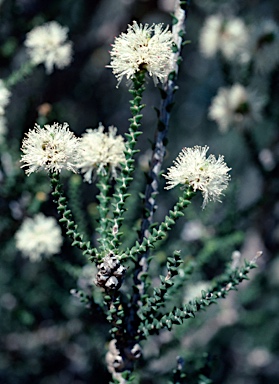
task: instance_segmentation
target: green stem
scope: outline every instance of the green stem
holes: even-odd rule
[[[129,131],[126,135],[125,152],[125,161],[121,164],[122,168],[119,176],[116,180],[116,184],[114,196],[115,200],[113,204],[113,218],[111,234],[110,246],[112,250],[116,248],[120,245],[120,239],[122,234],[119,230],[123,220],[123,214],[125,211],[124,205],[126,200],[129,195],[127,191],[130,184],[133,179],[132,175],[134,171],[134,156],[138,151],[134,149],[138,138],[142,133],[139,129],[141,125],[142,116],[141,111],[144,107],[141,103],[144,90],[145,75],[145,71],[142,70],[136,74],[133,80],[133,87],[130,91],[133,96],[133,100],[130,101],[131,105],[130,109],[133,117],[129,119],[130,123]]]
[[[184,216],[183,210],[190,204],[190,201],[195,194],[193,190],[189,188],[184,190],[182,195],[174,206],[173,210],[169,211],[169,216],[166,216],[164,221],[159,225],[158,229],[154,228],[151,232],[149,238],[143,238],[142,243],[136,242],[135,246],[131,248],[130,252],[128,252],[129,256],[133,258],[139,254],[145,252],[149,249],[154,248],[156,244],[167,236],[167,231],[171,230],[176,221],[179,217]]]
[[[140,255],[149,251],[150,249],[155,247],[159,241],[164,239],[167,235],[167,233],[173,226],[178,218],[184,215],[183,211],[190,203],[191,198],[196,194],[189,188],[183,191],[183,194],[175,205],[172,211],[169,212],[169,216],[166,216],[164,221],[160,224],[158,229],[153,229],[148,237],[144,237],[141,243],[137,242],[135,246],[131,250],[127,250],[123,258],[127,257],[135,262],[140,259]],[[128,331],[136,340],[142,336],[138,332],[141,323],[145,316],[144,312],[138,313],[139,307],[148,300],[146,293],[141,291],[141,284],[145,281],[145,291],[147,287],[146,278],[148,274],[148,267],[151,260],[150,256],[146,261],[146,268],[141,270],[141,274],[136,274],[136,279],[134,279],[134,293],[131,302],[131,308],[129,316],[130,319],[128,323],[129,325]],[[155,302],[152,299],[149,303],[151,307],[155,303],[156,308],[160,306],[167,290],[173,283],[170,279],[163,277],[160,291],[155,291],[156,298]],[[177,268],[178,262],[175,258],[171,262],[168,260],[169,263],[168,268],[170,272],[170,277],[175,274]]]
[[[90,237],[89,233],[87,226],[87,220],[85,212],[83,208],[83,201],[80,196],[81,192],[82,179],[80,175],[74,174],[73,174],[69,180],[68,189],[69,204],[76,222],[80,230],[84,235],[84,236],[87,241]]]
[[[209,305],[216,303],[221,298],[225,298],[231,290],[236,290],[236,287],[244,280],[248,280],[247,276],[251,270],[257,267],[254,259],[249,262],[246,261],[244,266],[236,269],[217,278],[216,282],[208,292],[202,291],[202,296],[191,301],[180,308],[173,307],[175,308],[166,314],[157,313],[154,315],[145,318],[140,325],[140,330],[142,333],[142,338],[146,338],[150,335],[157,333],[159,329],[166,328],[171,331],[173,325],[182,324],[185,319],[194,318],[196,313],[202,310]]]
[[[96,231],[100,233],[100,237],[97,241],[101,244],[100,249],[105,252],[109,250],[109,241],[108,237],[109,235],[108,230],[109,220],[108,216],[109,212],[109,200],[108,193],[110,188],[109,180],[110,176],[108,169],[105,175],[99,175],[99,181],[97,185],[100,192],[97,198],[99,201],[98,207],[99,215],[99,226]]]
[[[107,310],[106,317],[108,322],[112,325],[112,329],[111,327],[110,332],[112,339],[115,338],[122,340],[123,336],[123,326],[125,319],[125,315],[122,303],[121,302],[121,298],[120,293],[121,292],[117,291],[112,294],[108,292],[105,293],[104,298],[104,305],[106,306]]]
[[[97,250],[91,246],[90,242],[83,242],[83,235],[77,231],[77,226],[73,220],[72,212],[68,208],[67,204],[67,200],[63,193],[63,189],[60,181],[58,173],[50,173],[51,183],[53,190],[52,194],[55,199],[54,201],[57,203],[57,209],[62,217],[59,221],[64,225],[67,230],[66,235],[73,240],[72,246],[76,246],[82,250],[84,255],[89,255],[91,262],[95,258],[97,254]]]
[[[158,310],[164,306],[169,296],[169,288],[173,286],[174,282],[172,278],[178,275],[178,269],[181,263],[183,263],[180,256],[180,251],[175,251],[172,257],[168,257],[167,262],[167,272],[166,276],[160,276],[161,281],[160,286],[153,289],[153,293],[148,297],[147,297],[145,301],[145,305],[139,308],[138,315],[143,321],[147,317],[151,317],[156,314]]]

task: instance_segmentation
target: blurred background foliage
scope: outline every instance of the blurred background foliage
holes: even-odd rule
[[[117,90],[116,81],[110,70],[104,67],[110,62],[109,50],[114,38],[134,20],[144,23],[162,22],[169,25],[174,2],[170,0],[78,0],[43,1],[39,0],[2,0],[0,7],[0,78],[5,79],[26,60],[26,54],[22,44],[29,30],[52,19],[69,28],[69,36],[74,45],[74,60],[69,68],[46,75],[42,66],[35,69],[32,75],[13,87],[11,101],[6,110],[8,129],[5,142],[1,144],[0,203],[1,220],[0,225],[0,383],[7,384],[29,383],[54,384],[108,383],[110,379],[104,364],[105,346],[108,341],[108,327],[103,316],[93,308],[89,309],[73,293],[75,289],[90,289],[92,272],[79,252],[71,248],[65,239],[61,254],[37,263],[30,263],[15,248],[13,236],[25,217],[40,211],[58,218],[51,198],[49,182],[45,174],[35,174],[27,178],[19,167],[20,147],[23,136],[37,122],[68,122],[72,130],[79,136],[87,127],[96,128],[101,121],[105,126],[114,124],[123,135],[128,126],[129,110],[128,105],[129,95],[124,80]],[[198,43],[200,31],[207,16],[220,12],[236,15],[256,23],[263,15],[279,21],[279,6],[277,0],[223,0],[192,0],[187,25],[187,37],[191,42],[185,46],[179,77],[179,85],[170,125],[169,140],[164,167],[169,166],[183,146],[209,145],[211,153],[224,155],[227,163],[231,168],[232,182],[221,204],[211,204],[201,212],[201,199],[197,198],[187,211],[186,218],[181,218],[163,249],[158,251],[156,265],[152,264],[153,284],[157,283],[168,253],[175,249],[181,249],[186,265],[197,258],[201,263],[185,287],[173,300],[181,300],[198,295],[207,282],[222,272],[233,251],[240,250],[243,258],[252,259],[257,251],[263,251],[263,256],[252,278],[220,304],[170,332],[166,331],[146,342],[136,381],[143,384],[165,383],[170,379],[177,355],[185,357],[186,384],[274,384],[279,382],[279,257],[278,253],[279,237],[278,173],[279,139],[278,131],[279,67],[268,75],[267,82],[271,96],[265,108],[265,119],[251,128],[259,154],[264,147],[272,150],[276,164],[271,177],[264,177],[241,135],[234,129],[222,135],[214,122],[207,120],[208,108],[219,87],[227,84],[219,57],[209,60],[201,56]],[[75,216],[88,236],[96,238],[94,231],[97,216],[95,195],[96,187],[82,184],[79,176],[66,176],[65,182]],[[156,126],[156,114],[153,107],[159,106],[160,94],[149,80],[144,100],[143,134],[139,144],[143,154],[138,157],[138,167],[132,187],[143,192],[148,157]],[[179,191],[163,192],[163,182],[158,202],[157,221],[161,220],[177,198]],[[126,230],[139,229],[139,221],[135,221],[141,211],[141,201],[134,193],[130,202],[133,209],[127,213]]]

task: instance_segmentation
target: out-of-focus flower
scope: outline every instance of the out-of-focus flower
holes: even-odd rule
[[[5,108],[8,104],[10,99],[11,93],[6,87],[4,84],[4,83],[1,79],[0,82],[0,115],[2,115],[4,114],[4,110]]]
[[[240,263],[241,257],[242,256],[240,252],[237,250],[236,250],[232,252],[232,257],[231,268],[234,269],[238,268]]]
[[[228,60],[235,59],[237,54],[241,51],[243,46],[246,44],[248,37],[248,30],[243,21],[239,18],[232,18],[226,19],[221,15],[217,15],[208,16],[201,31],[200,38],[200,48],[203,55],[209,58],[214,57],[218,51]]]
[[[158,8],[164,10],[162,11],[170,13],[173,12],[173,11],[175,7],[178,2],[177,0],[158,0]]]
[[[167,180],[167,185],[164,189],[170,189],[179,184],[192,187],[194,191],[199,190],[201,191],[204,199],[202,207],[204,208],[208,201],[220,201],[220,196],[222,195],[222,191],[227,188],[228,182],[231,176],[227,174],[230,171],[223,159],[223,156],[219,156],[217,160],[213,154],[206,158],[206,154],[209,148],[208,146],[200,147],[199,145],[192,148],[183,148],[174,162],[174,165],[168,168],[168,173],[164,176]]]
[[[5,116],[0,115],[0,145],[4,140],[4,138],[7,131],[7,124]]]
[[[276,166],[276,162],[274,158],[274,156],[271,150],[267,148],[263,148],[259,153],[259,159],[263,166],[266,170],[271,171]]]
[[[84,180],[91,184],[95,170],[97,174],[106,175],[107,167],[115,179],[117,173],[116,170],[125,159],[124,153],[125,147],[123,136],[117,135],[117,127],[111,126],[108,128],[108,132],[104,132],[104,126],[100,123],[98,128],[93,130],[92,129],[88,129],[81,139],[80,148],[80,158],[78,163],[78,167],[84,175]]]
[[[256,347],[249,353],[247,357],[247,364],[254,368],[263,368],[265,367],[272,362],[273,358],[272,354],[266,348],[262,347]]]
[[[237,127],[244,128],[248,126],[253,122],[261,120],[261,111],[266,101],[266,97],[258,95],[256,91],[246,88],[240,84],[235,84],[231,87],[221,87],[218,91],[217,95],[213,98],[208,115],[210,119],[216,121],[221,132],[226,132],[231,125],[236,125]]]
[[[3,81],[3,80],[0,79],[0,144],[3,143],[5,135],[7,131],[7,121],[4,115],[5,113],[5,109],[8,104],[10,100],[11,92],[6,87]]]
[[[279,28],[278,24],[274,21],[270,19],[266,19],[252,26],[247,43],[244,47],[241,57],[243,62],[248,62],[252,61],[256,72],[263,74],[269,73],[271,71],[278,65],[279,61]]]
[[[208,290],[210,286],[210,282],[206,281],[199,281],[194,284],[188,285],[186,288],[186,290],[183,301],[185,305],[186,304],[191,300],[194,300],[195,298],[203,296],[202,295],[202,291],[206,291]]]
[[[181,239],[188,242],[188,241],[195,241],[207,236],[208,232],[206,228],[202,223],[201,221],[197,220],[193,220],[186,222],[183,227],[181,234]]]
[[[26,167],[25,173],[29,175],[33,172],[45,169],[46,171],[53,172],[60,172],[64,168],[76,172],[76,163],[79,156],[79,140],[69,129],[67,123],[61,124],[55,123],[52,125],[45,125],[42,129],[37,123],[33,130],[30,129],[23,141],[21,150],[23,151],[21,162],[23,162],[22,168]]]
[[[46,68],[46,71],[49,75],[53,70],[55,66],[60,69],[67,67],[71,63],[72,57],[72,43],[67,40],[68,31],[68,27],[63,27],[55,21],[50,22],[34,28],[28,33],[24,44],[27,47],[27,51],[33,64],[37,65],[40,64],[44,64]]]
[[[48,103],[44,103],[40,105],[39,105],[37,109],[39,116],[44,116],[44,117],[48,115],[52,110],[52,105]]]
[[[119,85],[124,76],[128,79],[132,79],[136,73],[141,70],[145,69],[153,79],[156,86],[158,81],[163,82],[172,69],[172,59],[171,61],[173,38],[172,33],[167,29],[169,28],[163,29],[163,24],[139,25],[134,21],[132,25],[129,25],[126,33],[122,33],[119,37],[116,38],[110,53],[112,58],[110,63],[107,67],[111,68],[118,81],[118,85]]]
[[[41,260],[42,256],[50,256],[55,254],[59,252],[63,241],[60,228],[53,217],[47,217],[40,213],[32,218],[26,218],[23,222],[21,226],[15,235],[16,246],[18,250],[22,252],[23,256],[28,258],[32,261],[37,261]]]

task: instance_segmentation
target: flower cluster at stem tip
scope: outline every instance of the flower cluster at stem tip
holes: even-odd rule
[[[70,132],[67,124],[61,125],[55,123],[52,125],[46,125],[42,128],[36,125],[34,130],[30,130],[23,142],[22,149],[23,153],[21,162],[26,163],[21,167],[27,167],[26,173],[29,175],[33,172],[44,169],[50,172],[59,172],[64,168],[75,172],[79,169],[85,173],[85,181],[91,182],[94,169],[96,169],[97,174],[106,172],[106,167],[110,167],[112,174],[116,172],[116,168],[124,158],[124,143],[123,138],[116,136],[116,127],[110,127],[109,133],[103,133],[104,128],[101,124],[98,129],[86,131],[82,140],[76,138],[72,132]],[[164,176],[167,180],[167,184],[166,189],[170,189],[179,184],[191,186],[194,191],[201,190],[204,199],[202,207],[204,208],[209,200],[219,201],[223,190],[227,188],[230,177],[228,173],[230,169],[223,160],[223,156],[219,156],[217,160],[213,154],[206,158],[206,154],[209,148],[205,147],[196,146],[192,148],[183,148],[172,166],[168,169],[168,173]],[[100,147],[91,144],[100,141]]]
[[[22,149],[23,155],[21,161],[23,163],[22,168],[27,167],[26,174],[29,175],[34,172],[44,169],[49,172],[60,172],[64,168],[76,172],[77,170],[76,165],[79,154],[79,140],[69,129],[67,123],[61,124],[55,123],[52,125],[46,125],[42,128],[37,124],[35,124],[35,128],[27,133],[23,141],[21,151]]]
[[[125,145],[123,137],[116,135],[117,129],[112,126],[108,127],[108,132],[104,132],[104,126],[100,123],[97,129],[88,129],[79,140],[69,129],[67,123],[61,124],[55,123],[51,125],[46,125],[42,128],[36,124],[34,130],[29,130],[26,137],[23,141],[22,147],[23,155],[21,161],[26,169],[27,174],[44,169],[49,172],[60,172],[63,168],[75,172],[79,171],[84,174],[84,180],[91,183],[95,174],[99,176],[106,175],[108,171],[114,179],[117,175],[117,170],[125,161]],[[128,28],[127,32],[120,35],[112,46],[110,67],[118,80],[118,85],[124,76],[128,79],[132,79],[136,73],[145,70],[152,76],[155,84],[159,81],[163,82],[173,67],[172,57],[173,35],[167,28],[163,29],[162,24],[142,25],[134,22]],[[194,191],[201,190],[203,197],[203,209],[209,200],[219,200],[223,190],[227,187],[230,177],[228,173],[229,169],[221,156],[217,159],[212,155],[206,158],[208,147],[195,146],[194,148],[184,148],[178,156],[173,165],[164,176],[167,180],[166,189],[170,189],[179,184],[190,186]]]
[[[98,175],[105,175],[108,169],[114,179],[116,176],[116,170],[125,159],[124,153],[125,147],[123,136],[116,135],[117,130],[116,127],[110,126],[108,132],[104,132],[104,127],[101,123],[97,129],[88,129],[81,139],[76,137],[70,130],[67,123],[61,124],[55,123],[52,125],[46,125],[42,128],[36,123],[34,129],[29,131],[23,141],[22,146],[23,155],[21,161],[23,163],[22,168],[26,168],[25,173],[29,175],[34,172],[39,171],[44,169],[49,172],[56,172],[60,173],[62,169],[66,169],[76,173],[79,169],[84,175],[84,180],[91,184],[95,170]]]
[[[110,53],[112,58],[110,64],[106,67],[111,68],[118,81],[117,87],[125,76],[128,80],[133,78],[135,74],[141,70],[145,69],[154,80],[155,85],[159,82],[164,82],[171,70],[173,65],[171,58],[172,54],[173,36],[168,27],[164,30],[162,24],[143,25],[139,25],[134,21],[132,25],[129,25],[126,33],[122,32],[120,36],[116,38]]]
[[[81,154],[80,152],[81,157],[77,165],[78,167],[84,175],[84,180],[91,184],[94,174],[94,170],[98,174],[105,175],[108,167],[113,178],[116,178],[117,174],[116,170],[120,167],[120,163],[124,162],[125,158],[124,154],[125,146],[123,137],[117,134],[116,136],[117,128],[109,125],[108,132],[104,132],[104,126],[100,123],[98,128],[93,130],[89,128],[83,135],[80,142]]]
[[[223,190],[227,188],[230,177],[227,173],[230,171],[223,159],[223,156],[219,156],[217,160],[213,154],[206,158],[206,154],[209,148],[208,146],[200,147],[202,146],[196,146],[192,148],[183,148],[176,159],[174,161],[174,165],[169,168],[167,174],[163,175],[167,180],[167,185],[164,189],[170,189],[179,184],[192,187],[194,191],[198,190],[202,191],[203,199],[202,209],[203,209],[210,200],[219,201]]]

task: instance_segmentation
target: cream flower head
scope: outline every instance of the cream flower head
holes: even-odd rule
[[[41,26],[35,27],[28,33],[24,44],[27,48],[27,51],[33,64],[37,65],[40,64],[44,64],[46,68],[46,71],[49,75],[53,70],[55,66],[60,69],[67,67],[71,63],[72,57],[72,42],[67,41],[68,27],[63,27],[55,21],[51,21]]]
[[[231,176],[227,174],[230,171],[223,159],[223,156],[219,156],[217,160],[213,154],[206,158],[206,154],[209,148],[208,146],[200,147],[199,145],[192,148],[183,148],[174,162],[174,165],[168,168],[168,173],[164,176],[167,180],[167,185],[164,189],[170,189],[179,184],[192,187],[194,191],[201,190],[203,197],[203,201],[202,208],[204,208],[209,200],[220,201],[220,196],[222,195],[222,191],[227,188],[228,182]]]
[[[125,159],[124,153],[125,147],[123,136],[117,135],[117,127],[111,126],[108,128],[108,132],[104,132],[104,126],[100,123],[98,128],[93,130],[89,129],[84,133],[80,143],[80,158],[78,163],[78,167],[84,175],[84,180],[91,184],[94,176],[94,170],[98,174],[106,174],[106,169],[108,168],[115,179],[117,174],[116,170]]]
[[[210,119],[216,121],[221,132],[226,132],[231,125],[234,125],[240,128],[248,127],[253,122],[261,120],[261,111],[266,101],[265,97],[260,95],[255,91],[245,87],[237,83],[230,87],[221,87],[218,91],[217,95],[214,97],[210,106],[208,115]]]
[[[199,40],[201,52],[208,58],[214,57],[219,50],[227,60],[235,59],[235,55],[239,54],[242,48],[246,43],[248,39],[248,31],[243,21],[239,18],[232,18],[226,19],[221,15],[216,14],[208,17],[205,22],[204,26],[202,28]]]
[[[173,36],[171,32],[168,28],[164,29],[162,24],[143,25],[139,25],[134,21],[132,25],[129,25],[126,33],[122,33],[119,37],[116,38],[110,53],[112,58],[110,63],[107,67],[112,68],[113,72],[118,80],[118,85],[119,85],[124,76],[128,79],[132,79],[134,75],[142,69],[146,69],[150,76],[153,78],[155,85],[159,82],[163,82],[172,69],[172,62],[171,58],[172,54]]]
[[[22,168],[27,167],[25,171],[27,175],[29,175],[34,172],[45,169],[46,171],[53,172],[60,172],[64,168],[76,172],[76,163],[79,156],[79,140],[69,129],[67,123],[61,124],[55,123],[52,125],[45,125],[42,129],[37,123],[33,130],[30,129],[23,141],[21,150],[24,151],[20,162],[23,162]]]
[[[22,252],[23,256],[27,257],[32,261],[40,261],[43,255],[48,256],[54,255],[59,252],[63,241],[61,230],[56,221],[53,217],[47,217],[41,213],[40,213],[31,218],[26,218],[23,222],[21,226],[15,235],[16,246],[18,250]]]

